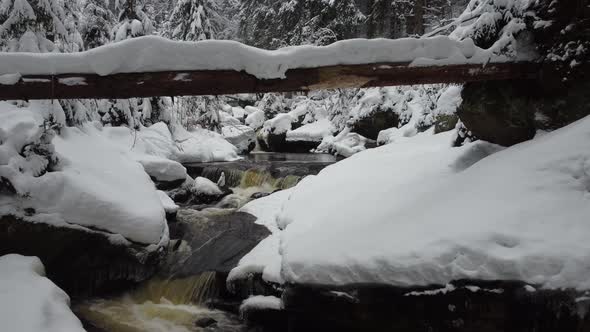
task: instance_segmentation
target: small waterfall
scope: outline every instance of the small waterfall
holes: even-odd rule
[[[121,297],[110,299],[103,299],[86,302],[78,305],[74,308],[78,315],[95,327],[108,332],[181,332],[204,331],[195,325],[195,321],[200,318],[209,317],[217,321],[216,331],[239,331],[241,326],[237,318],[229,316],[223,312],[209,309],[202,305],[209,299],[214,298],[218,292],[215,272],[206,272],[199,275],[180,279],[165,280],[156,278],[148,282],[137,289]]]
[[[249,169],[245,171],[232,169],[223,169],[216,167],[205,167],[200,175],[216,183],[223,173],[225,174],[226,184],[229,188],[234,188],[238,187],[242,188],[257,187],[262,187],[266,184],[270,184],[275,189],[287,189],[294,186],[301,180],[301,176],[288,175],[284,177],[274,178],[269,171],[254,169]]]
[[[202,304],[217,295],[219,291],[215,288],[216,274],[213,272],[205,272],[199,275],[178,279],[171,279],[165,280],[156,278],[149,281],[138,289],[133,292],[132,296],[136,302],[148,302],[146,301],[158,302],[164,299],[174,304],[182,305],[183,304]]]

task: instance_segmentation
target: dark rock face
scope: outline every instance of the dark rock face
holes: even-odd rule
[[[269,152],[276,152],[299,153],[309,153],[313,149],[317,148],[321,142],[305,141],[286,141],[286,133],[279,134],[269,133],[266,138],[258,136],[257,139],[262,150]]]
[[[564,84],[551,84],[556,81],[549,79],[545,82],[525,81],[495,81],[472,83],[466,84],[462,92],[463,102],[458,110],[459,117],[465,126],[478,138],[494,143],[506,146],[513,145],[531,139],[538,129],[549,130],[560,128],[584,117],[590,113],[590,96],[587,92],[590,88],[590,81],[581,81]]]
[[[219,272],[226,273],[236,266],[240,259],[255,247],[259,242],[271,233],[265,227],[254,223],[256,218],[249,214],[241,212],[222,212],[216,213],[204,212],[188,209],[180,209],[177,215],[177,221],[170,225],[170,235],[172,239],[183,240],[191,249],[183,250],[182,246],[168,256],[166,266],[162,272],[166,275],[178,278],[195,275],[205,272]]]
[[[297,331],[403,331],[408,332],[421,331],[452,331],[521,332],[590,331],[589,303],[582,304],[576,301],[576,292],[539,290],[529,293],[522,283],[498,282],[477,282],[478,288],[474,288],[472,282],[457,282],[455,291],[449,292],[420,293],[423,289],[414,290],[419,293],[414,295],[408,294],[413,290],[390,287],[367,286],[335,291],[310,287],[292,286],[288,287],[282,297],[288,317],[283,323],[282,330]]]
[[[72,297],[97,295],[102,295],[128,288],[136,283],[149,279],[156,271],[160,260],[164,254],[163,249],[149,252],[144,246],[137,244],[127,246],[112,243],[103,233],[85,231],[80,229],[56,227],[46,224],[28,222],[13,216],[8,215],[0,217],[0,256],[11,253],[16,253],[29,256],[38,256],[44,264],[49,278]]]
[[[213,325],[217,323],[218,322],[214,319],[209,317],[203,317],[205,318],[201,318],[195,321],[195,326],[203,328],[206,328]]]
[[[399,118],[397,114],[390,110],[377,110],[365,118],[359,120],[351,125],[351,131],[359,134],[363,136],[372,140],[377,140],[380,131],[390,128],[398,126],[399,122]]]
[[[451,114],[449,115],[439,115],[436,117],[434,126],[435,128],[435,134],[436,134],[448,131],[455,129],[456,126],[459,120],[459,117],[455,114]]]

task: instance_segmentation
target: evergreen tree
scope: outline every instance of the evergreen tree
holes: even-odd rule
[[[143,6],[140,0],[118,0],[116,3],[116,9],[119,10],[119,21],[112,30],[112,40],[117,41],[125,40],[125,39],[152,34],[154,27],[152,21],[149,17],[143,10]]]
[[[77,3],[70,3],[66,6],[62,1],[56,0],[1,0],[0,5],[0,47],[1,51],[15,52],[19,51],[28,52],[49,52],[78,50],[80,46],[75,24],[67,27],[64,22],[73,23],[79,15]]]
[[[166,30],[166,36],[172,39],[190,41],[197,41],[207,39],[213,39],[214,35],[212,26],[209,20],[208,13],[203,0],[179,0],[174,7],[168,21],[165,26]]]
[[[88,50],[96,47],[104,45],[110,41],[111,33],[115,19],[114,15],[108,7],[108,0],[87,0],[83,11],[85,19],[85,21],[81,29],[82,38],[85,46]]]

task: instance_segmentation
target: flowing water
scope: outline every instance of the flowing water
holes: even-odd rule
[[[137,288],[119,297],[94,299],[75,305],[74,310],[88,325],[88,332],[181,332],[204,331],[246,331],[246,328],[236,315],[219,310],[209,309],[206,305],[207,300],[214,299],[219,295],[218,285],[223,283],[216,282],[216,273],[206,272],[193,276],[176,279],[164,279],[156,277]],[[316,174],[324,167],[337,161],[333,156],[313,154],[255,154],[236,162],[185,165],[191,177],[202,176],[216,182],[222,173],[233,192],[214,205],[202,210],[205,215],[228,214],[246,204],[255,193],[271,193],[276,190],[289,188],[297,184],[305,175]],[[212,318],[217,322],[206,328],[196,326],[195,322],[203,318]]]

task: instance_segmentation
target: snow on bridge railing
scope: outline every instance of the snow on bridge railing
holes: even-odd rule
[[[418,39],[407,38],[394,40],[380,39],[367,40],[361,39],[341,41],[325,47],[306,46],[290,47],[272,51],[262,50],[231,41],[177,42],[158,37],[151,36],[132,39],[83,52],[63,54],[49,53],[0,53],[0,99],[131,98],[136,97],[198,95],[300,91],[334,88],[384,86],[441,83],[460,83],[474,81],[508,79],[531,79],[537,77],[538,65],[522,59],[518,62],[505,57],[492,55],[489,51],[476,47],[471,40],[458,41],[445,37]]]

